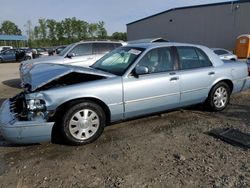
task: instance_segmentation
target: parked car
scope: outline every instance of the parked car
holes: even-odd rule
[[[58,56],[52,56],[41,58],[31,60],[27,61],[21,62],[20,67],[20,71],[21,81],[23,76],[23,75],[27,74],[32,67],[37,64],[44,63],[53,63],[64,64],[80,66],[87,67],[91,65],[107,53],[112,50],[123,45],[119,42],[105,41],[89,41],[87,42],[80,42],[72,44],[68,46],[63,50],[61,52]]]
[[[61,51],[67,47],[65,46],[58,46],[53,48],[52,48],[48,50],[49,56],[57,55],[60,54]]]
[[[5,50],[1,52],[0,53],[0,63],[7,62],[11,62],[16,61],[16,49],[8,49],[10,50]]]
[[[249,88],[250,84],[246,63],[225,63],[209,49],[203,46],[175,43],[163,42],[159,43],[149,43],[133,44],[121,47],[105,55],[89,68],[55,64],[36,64],[25,77],[24,92],[3,102],[0,112],[0,124],[2,135],[8,140],[15,143],[37,143],[51,140],[52,131],[61,133],[67,142],[75,145],[86,144],[94,141],[100,136],[106,126],[110,123],[155,113],[159,113],[167,110],[201,103],[205,103],[210,110],[220,111],[226,108],[231,94],[239,92]]]
[[[49,55],[48,52],[49,51],[45,48],[35,48],[35,49],[37,52],[40,58],[41,57],[45,57]]]
[[[0,52],[11,49],[13,49],[13,47],[11,46],[0,46]]]
[[[212,48],[213,52],[219,56],[221,58],[219,59],[225,60],[229,60],[236,61],[238,59],[236,55],[229,51],[224,49],[218,48]]]

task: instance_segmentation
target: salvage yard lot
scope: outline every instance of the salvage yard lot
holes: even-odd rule
[[[77,147],[57,144],[44,144],[21,146],[10,145],[0,138],[0,187],[106,187],[250,187],[250,151],[225,143],[206,134],[211,129],[223,127],[231,127],[239,129],[244,132],[250,133],[250,90],[232,97],[229,107],[224,112],[214,113],[205,111],[199,106],[183,109],[113,125],[105,128],[104,133],[98,140],[91,144]],[[18,74],[18,63],[13,63],[0,64],[0,104],[6,98],[10,97],[20,92]]]

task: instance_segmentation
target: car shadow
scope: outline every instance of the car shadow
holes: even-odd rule
[[[13,79],[9,80],[6,80],[2,82],[4,85],[14,88],[21,89],[20,84],[20,79]]]

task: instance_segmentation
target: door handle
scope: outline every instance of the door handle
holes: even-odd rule
[[[88,57],[87,60],[95,59],[93,57]]]
[[[176,81],[180,78],[178,77],[174,77],[170,78],[170,81]]]
[[[208,75],[215,75],[215,72],[209,72]]]
[[[175,72],[170,72],[169,75],[175,75],[177,73]]]
[[[215,75],[215,72],[209,72],[208,75]]]

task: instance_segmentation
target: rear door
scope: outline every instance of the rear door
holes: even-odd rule
[[[208,57],[201,49],[194,47],[184,46],[176,47],[177,52],[179,59],[179,71],[181,82],[180,81],[181,95],[180,102],[182,106],[199,103],[204,102],[207,97],[210,90],[211,84],[215,81],[216,77],[216,71]]]

